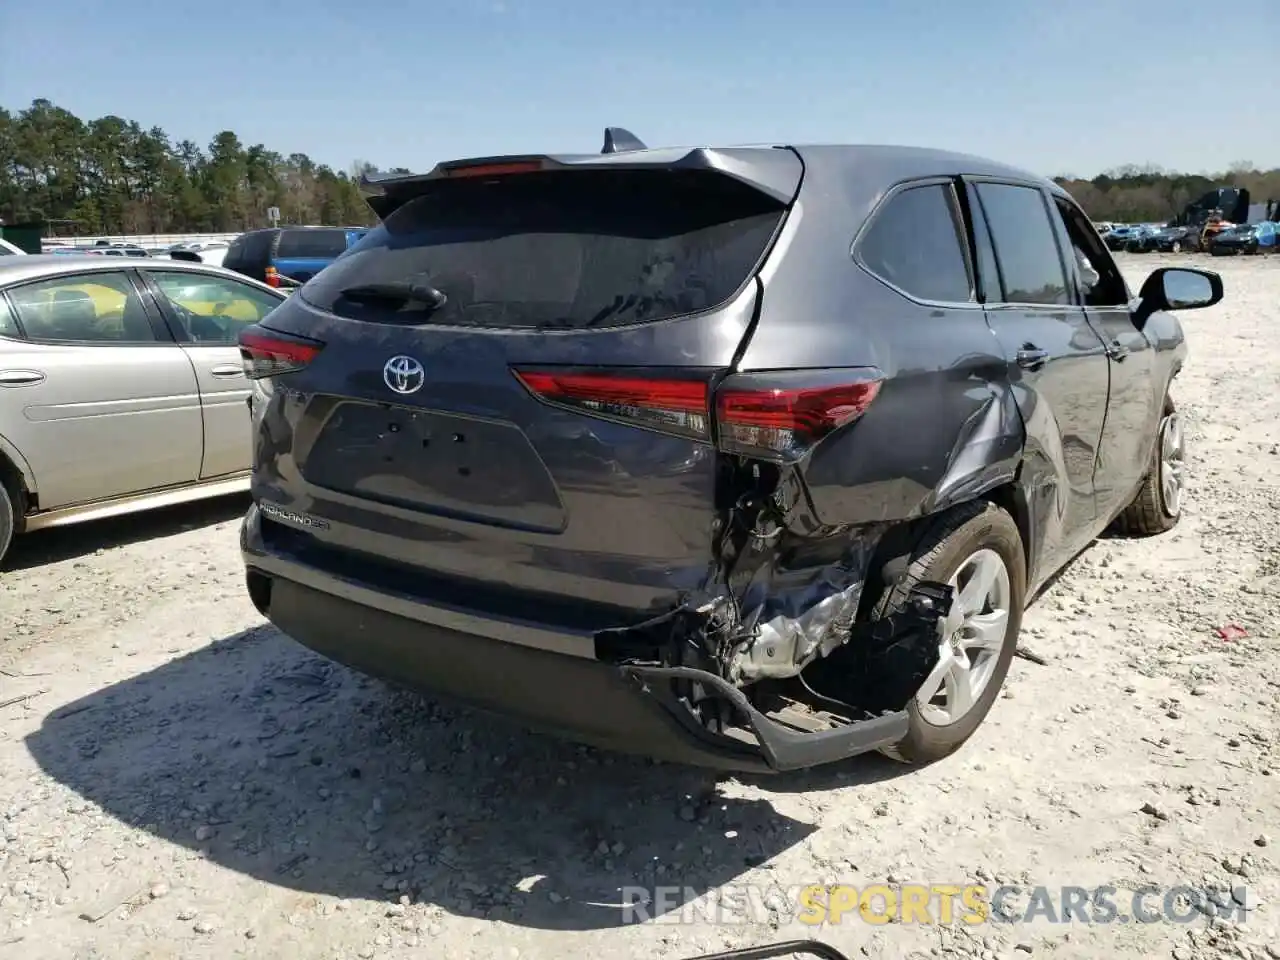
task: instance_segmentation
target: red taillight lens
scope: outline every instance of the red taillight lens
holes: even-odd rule
[[[260,327],[251,327],[241,333],[238,342],[245,376],[250,379],[257,380],[298,371],[307,366],[324,347],[320,342],[288,335],[277,334]]]
[[[514,374],[533,395],[545,402],[592,415],[696,439],[709,439],[708,381],[700,378],[671,378],[628,371],[613,373],[535,370],[515,370]]]
[[[773,374],[743,375],[729,378],[716,392],[716,421],[719,447],[726,452],[747,456],[789,462],[799,459],[826,435],[862,416],[878,394],[882,381],[879,372],[869,372],[854,379],[811,386],[796,385],[797,374]]]
[[[281,280],[277,270],[273,267],[267,267],[265,273],[265,281],[267,285],[277,288],[281,287]]]

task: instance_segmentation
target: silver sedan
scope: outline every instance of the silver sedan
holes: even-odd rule
[[[237,345],[239,329],[264,319],[288,294],[221,268],[191,262],[35,255],[0,258],[0,562],[17,533],[246,490],[251,459],[250,424],[246,401],[250,393]]]

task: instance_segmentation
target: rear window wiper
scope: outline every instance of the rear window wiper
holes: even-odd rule
[[[428,284],[415,282],[400,281],[396,282],[370,283],[357,285],[340,290],[340,296],[351,300],[392,302],[406,306],[413,305],[413,309],[429,312],[439,309],[447,303],[447,297],[443,292]]]

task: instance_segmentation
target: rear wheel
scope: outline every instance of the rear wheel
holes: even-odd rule
[[[1026,594],[1026,561],[1020,534],[1010,515],[991,503],[977,502],[955,509],[920,544],[903,579],[883,595],[873,614],[879,618],[902,608],[915,584],[922,581],[948,582],[954,589],[952,610],[940,628],[938,664],[907,707],[910,723],[907,738],[883,753],[902,762],[927,763],[949,756],[969,738],[988,713],[1004,681],[1016,646]]]
[[[1166,532],[1174,527],[1179,521],[1185,495],[1185,439],[1181,418],[1171,399],[1166,398],[1163,414],[1145,477],[1135,498],[1116,519],[1115,528],[1125,535],[1150,536]]]
[[[1180,241],[1174,241],[1171,245],[1171,253],[1178,254],[1182,252],[1182,245]]]

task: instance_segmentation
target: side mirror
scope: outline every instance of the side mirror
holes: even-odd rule
[[[1223,283],[1220,275],[1210,271],[1178,267],[1174,268],[1160,268],[1152,272],[1144,283],[1139,294],[1138,321],[1143,324],[1153,312],[1172,309],[1176,310],[1199,309],[1215,305],[1222,300],[1224,293]]]

